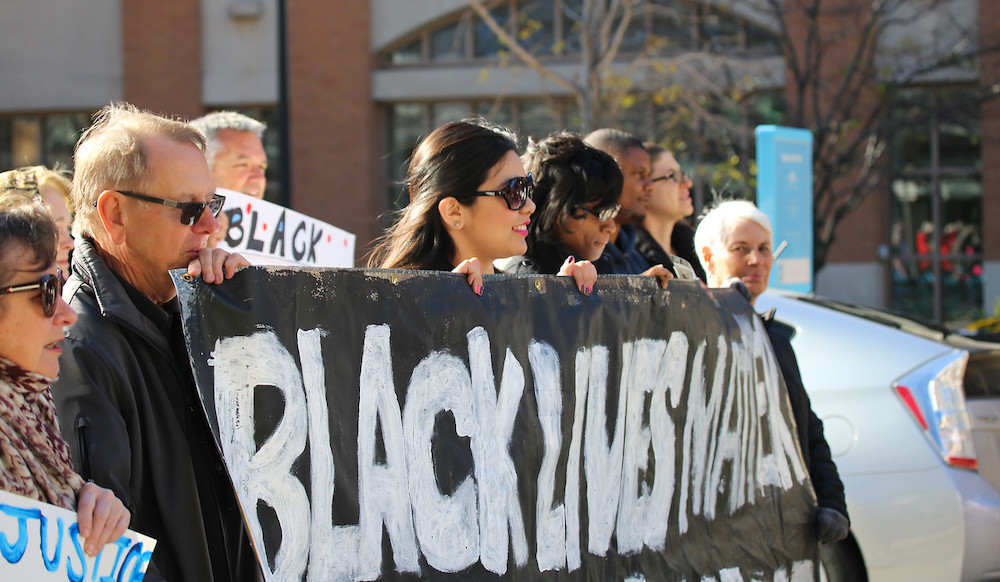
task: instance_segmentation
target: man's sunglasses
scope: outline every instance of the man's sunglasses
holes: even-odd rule
[[[658,177],[651,180],[651,182],[657,182],[665,180],[669,180],[677,182],[679,184],[680,184],[690,177],[684,172],[680,170],[676,170],[667,173],[663,176]]]
[[[0,294],[4,294],[33,291],[38,288],[41,292],[43,311],[46,317],[52,317],[55,312],[57,302],[60,296],[64,281],[61,269],[57,269],[57,274],[47,274],[43,276],[36,282],[0,288]]]
[[[186,226],[193,226],[201,217],[206,207],[217,217],[223,206],[226,197],[215,193],[209,202],[180,202],[158,198],[124,190],[116,190],[122,195],[144,201],[181,209],[180,222]]]
[[[577,209],[587,212],[597,218],[600,222],[604,222],[608,220],[613,219],[619,214],[621,207],[620,203],[599,210],[582,206],[577,206]]]
[[[533,181],[530,173],[525,177],[516,177],[511,179],[502,189],[494,191],[478,191],[473,193],[474,196],[503,196],[509,209],[513,211],[517,211],[523,208],[528,200],[533,198]]]

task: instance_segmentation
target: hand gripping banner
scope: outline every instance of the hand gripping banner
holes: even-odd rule
[[[665,291],[643,277],[602,277],[592,296],[579,294],[568,277],[487,275],[482,297],[474,295],[461,275],[412,271],[251,267],[220,286],[185,281],[175,272],[190,357],[203,403],[236,490],[267,580],[689,580],[815,580],[817,548],[811,526],[816,501],[799,450],[784,385],[760,320],[741,296],[730,290],[707,290],[695,283],[673,280]]]

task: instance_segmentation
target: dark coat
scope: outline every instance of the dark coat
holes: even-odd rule
[[[690,264],[698,278],[703,282],[707,283],[707,277],[699,259],[694,244],[694,230],[684,222],[677,222],[674,227],[671,234],[671,246],[677,256],[684,259]],[[635,249],[652,265],[660,264],[666,266],[671,265],[672,262],[668,254],[646,229],[640,226],[636,228],[636,236]]]
[[[80,318],[68,330],[61,362],[61,375],[53,390],[62,431],[70,445],[74,462],[82,476],[114,491],[132,513],[130,528],[158,539],[146,579],[197,582],[259,580],[263,577],[250,545],[234,493],[196,393],[191,369],[183,346],[178,317],[157,306],[117,276],[98,255],[92,240],[77,240],[72,273],[63,294]]]
[[[803,384],[796,356],[788,338],[778,330],[771,316],[764,316],[764,322],[778,364],[786,384],[804,460],[817,496],[819,506],[833,509],[848,517],[844,488],[823,431],[823,423],[811,409],[811,403]]]
[[[626,225],[621,227],[616,240],[607,245],[603,254],[594,264],[598,274],[641,274],[651,267],[647,260],[636,250],[636,228],[630,225]],[[663,266],[672,271],[672,264]]]
[[[572,255],[572,251],[560,244],[544,242],[535,242],[525,255],[511,260],[505,264],[505,272],[513,274],[557,274],[569,255]]]

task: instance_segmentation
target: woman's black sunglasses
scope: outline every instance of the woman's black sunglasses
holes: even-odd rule
[[[186,226],[193,226],[200,218],[206,207],[212,212],[213,216],[218,216],[225,202],[225,196],[214,194],[209,202],[180,202],[159,198],[124,190],[117,190],[120,194],[143,201],[160,204],[181,209],[180,222]]]
[[[584,211],[592,215],[602,222],[615,218],[620,213],[621,205],[616,203],[612,206],[599,210],[590,208],[583,206],[577,206],[577,209]]]
[[[510,179],[506,185],[499,190],[493,191],[479,191],[472,193],[476,196],[503,196],[509,209],[513,211],[517,211],[524,207],[527,201],[533,197],[533,181],[530,173],[525,177],[517,177]]]
[[[56,275],[50,273],[43,276],[36,282],[0,288],[0,294],[5,294],[32,291],[38,288],[41,292],[43,311],[46,317],[51,317],[55,314],[56,304],[60,295],[64,281],[61,269],[57,269]]]

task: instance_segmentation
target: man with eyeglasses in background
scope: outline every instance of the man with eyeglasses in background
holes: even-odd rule
[[[649,201],[651,188],[650,175],[650,158],[641,140],[627,132],[612,128],[602,128],[592,132],[584,138],[585,143],[609,154],[615,159],[625,179],[620,200],[621,208],[615,219],[618,228],[600,259],[595,264],[599,274],[637,274],[657,276],[662,287],[674,275],[671,264],[652,264],[636,250],[636,227],[646,215],[646,207]]]
[[[683,220],[694,213],[694,207],[690,192],[692,182],[671,152],[659,144],[649,142],[644,144],[651,160],[651,194],[644,218],[636,228],[636,250],[651,263],[671,264],[678,278],[707,280],[694,247],[694,229]]]
[[[72,196],[77,209],[73,230],[78,236],[72,274],[63,293],[80,318],[68,329],[61,359],[62,373],[53,390],[63,434],[71,446],[74,463],[82,476],[114,491],[133,514],[132,527],[159,540],[144,579],[201,582],[262,580],[261,570],[250,545],[238,503],[199,400],[184,343],[176,291],[167,271],[182,268],[210,283],[220,283],[248,263],[242,256],[206,248],[208,237],[219,228],[216,218],[224,199],[216,194],[205,158],[203,136],[188,124],[147,113],[127,104],[113,104],[102,109],[76,145]]]

